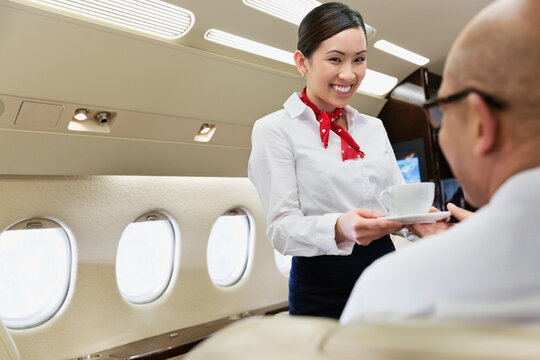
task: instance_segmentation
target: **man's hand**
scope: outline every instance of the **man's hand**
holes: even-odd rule
[[[407,229],[416,235],[422,237],[431,235],[443,232],[447,230],[455,224],[447,223],[448,219],[444,219],[436,222],[431,223],[413,224],[407,226]],[[458,221],[462,221],[466,219],[474,213],[459,207],[451,203],[447,204],[447,208],[451,213]],[[440,211],[432,207],[431,212],[435,212]]]

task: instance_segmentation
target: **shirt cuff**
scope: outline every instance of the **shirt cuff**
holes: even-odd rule
[[[411,232],[407,229],[403,229],[399,231],[392,234],[392,235],[396,235],[404,238],[408,240],[409,241],[413,242],[421,238]]]
[[[337,244],[335,238],[335,229],[337,218],[343,213],[329,213],[319,217],[316,227],[316,239],[317,247],[326,254],[331,255],[351,255],[355,243],[352,241],[344,241]]]

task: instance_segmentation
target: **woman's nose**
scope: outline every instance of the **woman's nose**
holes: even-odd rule
[[[339,73],[339,78],[345,81],[350,82],[355,80],[356,76],[356,75],[349,66],[344,66]]]

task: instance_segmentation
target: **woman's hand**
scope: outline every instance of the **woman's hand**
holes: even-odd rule
[[[402,229],[403,225],[397,221],[387,220],[382,220],[377,218],[385,216],[384,212],[362,208],[350,210],[338,217],[335,228],[337,243],[348,240],[365,246],[370,244],[374,240],[388,234],[393,233]]]
[[[443,232],[447,230],[455,224],[448,223],[447,219],[431,223],[415,224],[406,227],[417,236],[422,237],[432,235]],[[448,203],[447,208],[455,218],[459,221],[464,220],[474,213],[459,207],[451,203]],[[435,212],[440,211],[432,207],[431,212]]]

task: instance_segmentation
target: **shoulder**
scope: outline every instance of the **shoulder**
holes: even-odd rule
[[[283,125],[287,120],[290,120],[290,117],[285,109],[281,109],[274,112],[264,116],[255,121],[254,128],[278,127]]]
[[[287,126],[287,123],[290,122],[290,118],[285,110],[281,109],[265,116],[255,121],[252,132],[252,137],[263,138],[274,135],[283,134]]]
[[[284,104],[282,108],[259,119],[254,123],[253,130],[254,133],[280,133],[291,127],[293,118],[299,113],[303,112],[303,107],[299,105],[300,101],[297,94],[293,93]]]

